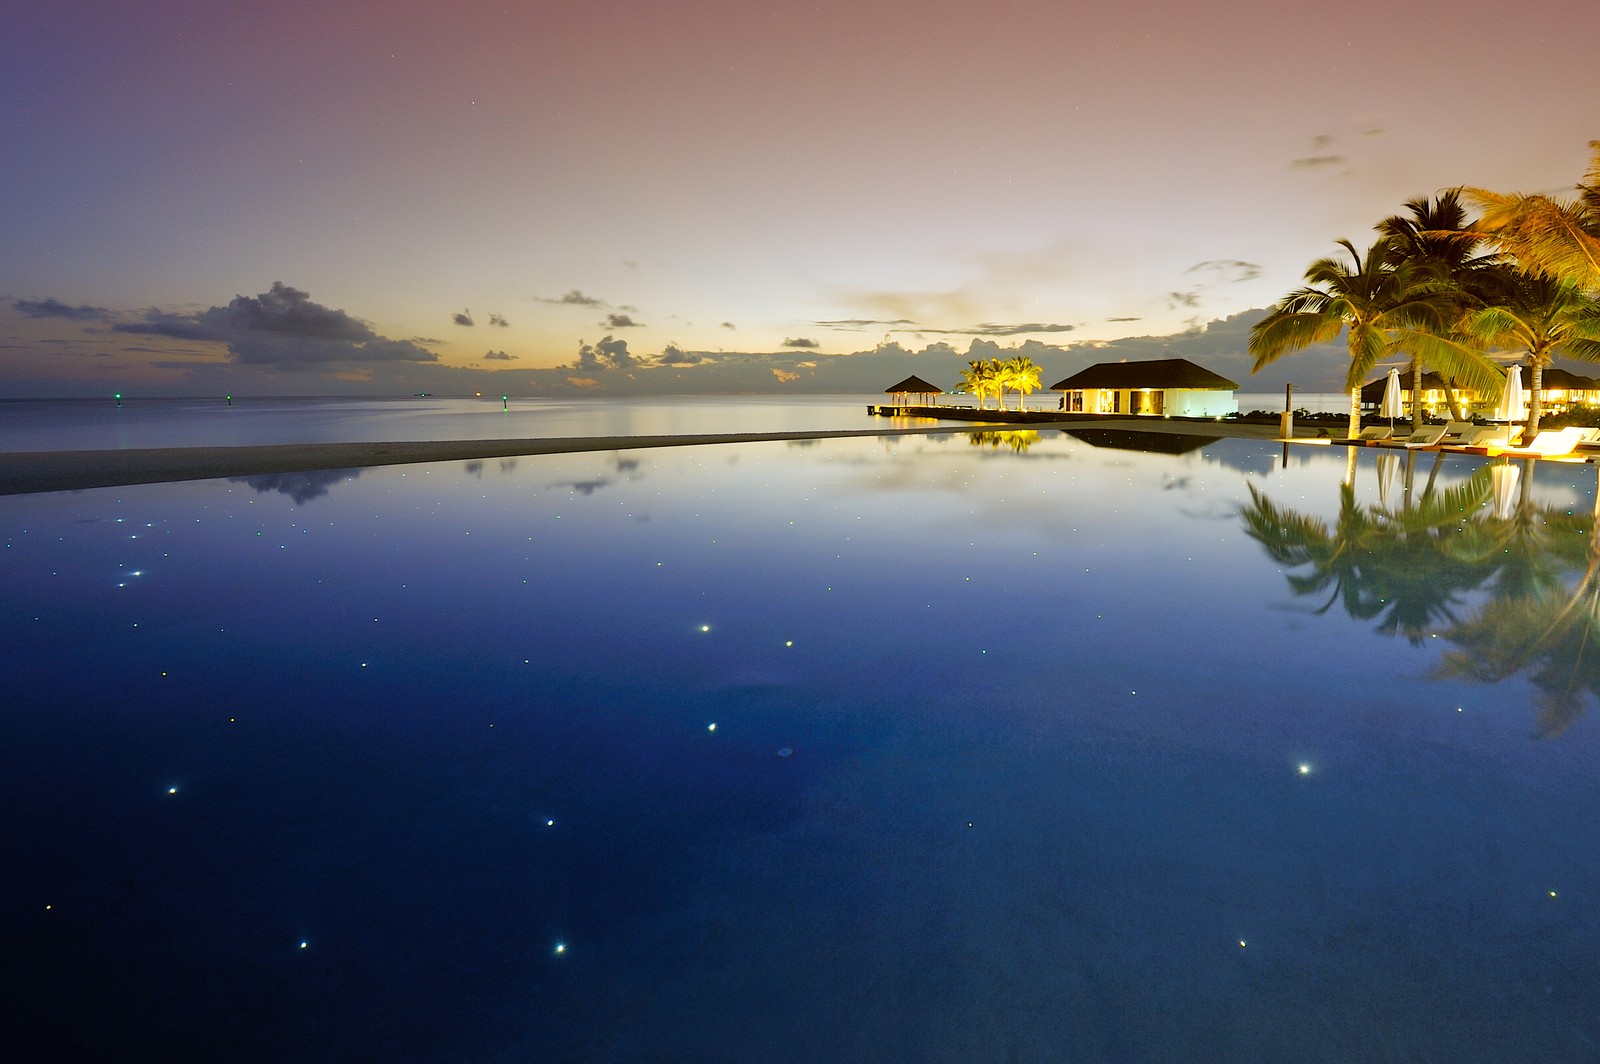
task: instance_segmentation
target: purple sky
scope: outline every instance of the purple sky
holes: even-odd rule
[[[1166,337],[1271,304],[1341,235],[1365,244],[1373,223],[1412,197],[1462,183],[1520,191],[1570,191],[1600,133],[1600,5],[1572,0],[1349,1],[1332,8],[1248,0],[1166,3],[983,2],[754,4],[729,0],[542,2],[93,2],[56,0],[11,14],[0,40],[0,397],[133,390],[148,394],[511,391],[842,390],[1024,345],[1052,380],[1100,358],[1196,352],[1221,372],[1240,372],[1244,318],[1197,340],[1089,347],[1129,337]],[[1311,358],[1285,371],[1305,387],[1336,384],[1339,366]]]

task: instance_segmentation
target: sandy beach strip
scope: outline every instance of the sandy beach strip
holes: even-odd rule
[[[1031,426],[1002,423],[969,423],[847,430],[482,440],[328,443],[224,447],[200,447],[0,453],[0,496],[141,484],[433,462],[719,444],[916,435],[984,431],[1017,431]],[[1272,438],[1274,431],[1262,426],[1130,421],[1085,423],[1083,428],[1169,432],[1216,437]],[[1076,427],[1053,422],[1038,429],[1062,429]]]

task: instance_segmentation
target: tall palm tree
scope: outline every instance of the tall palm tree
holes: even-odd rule
[[[986,397],[991,394],[999,394],[999,386],[994,368],[999,364],[996,360],[980,361],[969,361],[967,370],[962,371],[962,381],[965,388],[978,399],[978,408],[983,410]]]
[[[1019,396],[1018,411],[1024,410],[1024,397],[1040,387],[1042,369],[1027,356],[1019,355],[1004,362],[1004,375],[1008,386],[1017,391]]]
[[[1525,439],[1538,431],[1542,410],[1543,372],[1555,357],[1562,356],[1588,361],[1600,361],[1600,298],[1583,293],[1575,284],[1544,275],[1507,271],[1498,298],[1464,317],[1462,331],[1484,344],[1525,350],[1530,373],[1530,403]]]
[[[1351,360],[1345,383],[1350,395],[1349,434],[1353,437],[1360,433],[1360,388],[1365,378],[1390,351],[1398,349],[1455,371],[1452,375],[1467,385],[1496,393],[1505,380],[1500,370],[1482,354],[1473,359],[1465,346],[1441,337],[1444,311],[1439,298],[1444,286],[1407,262],[1394,260],[1388,238],[1380,238],[1364,256],[1348,239],[1337,241],[1349,258],[1324,257],[1311,264],[1305,274],[1306,285],[1288,294],[1250,331],[1249,350],[1255,359],[1252,372],[1262,369],[1284,355],[1346,335]]]
[[[1420,424],[1423,413],[1422,376],[1425,360],[1442,374],[1453,415],[1460,419],[1463,413],[1451,381],[1451,365],[1482,356],[1454,330],[1465,313],[1482,304],[1497,275],[1498,255],[1477,253],[1486,238],[1472,230],[1458,191],[1450,190],[1433,197],[1415,197],[1404,205],[1408,213],[1393,215],[1377,223],[1376,231],[1388,239],[1386,253],[1389,263],[1407,264],[1439,285],[1434,297],[1440,311],[1428,329],[1437,341],[1430,352],[1438,364],[1425,358],[1423,348],[1410,344],[1412,424]]]
[[[1462,193],[1479,207],[1483,215],[1475,228],[1494,241],[1523,268],[1591,291],[1600,290],[1600,139],[1589,143],[1593,156],[1583,178],[1576,187],[1579,194],[1575,200],[1563,201],[1545,195],[1495,192],[1478,188],[1463,188]]]

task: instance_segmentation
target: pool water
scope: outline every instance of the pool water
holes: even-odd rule
[[[1600,1056],[1600,826],[1592,668],[1594,468],[1368,452],[1045,430],[660,449],[119,488],[0,499],[0,573],[7,596],[0,883],[12,1041],[36,1059],[779,1061],[1592,1060]]]

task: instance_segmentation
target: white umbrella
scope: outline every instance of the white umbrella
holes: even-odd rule
[[[1391,449],[1380,453],[1376,455],[1376,466],[1378,481],[1379,506],[1387,510],[1389,506],[1388,499],[1393,486],[1398,465],[1398,459]]]
[[[1495,411],[1494,419],[1508,422],[1524,420],[1527,416],[1527,406],[1522,385],[1520,366],[1513,366],[1508,369],[1507,381]]]
[[[1515,507],[1521,471],[1515,466],[1507,462],[1494,465],[1490,469],[1493,514],[1500,520],[1509,519]]]
[[[1392,367],[1388,373],[1387,379],[1379,412],[1380,416],[1389,417],[1391,431],[1395,418],[1403,415],[1403,406],[1401,394],[1401,387],[1398,369]]]

